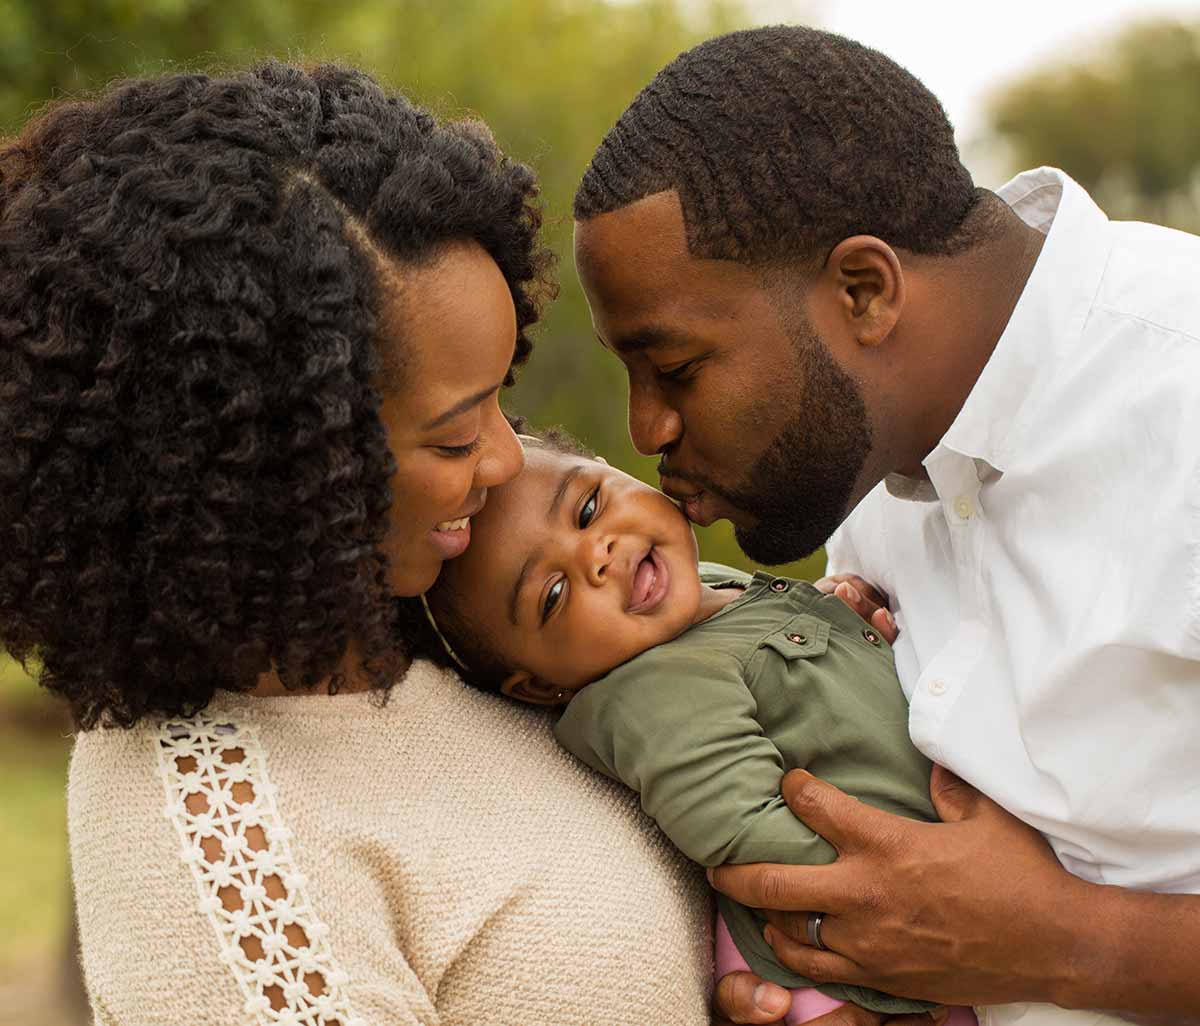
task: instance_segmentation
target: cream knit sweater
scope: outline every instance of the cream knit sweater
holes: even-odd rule
[[[451,675],[419,662],[394,689],[385,707],[368,695],[254,698],[223,694],[192,720],[147,722],[131,730],[93,730],[78,737],[69,783],[69,825],[84,967],[97,1023],[130,1026],[232,1026],[236,1024],[428,1026],[690,1026],[706,1023],[711,976],[710,904],[700,872],[681,858],[637,808],[635,795],[584,768],[556,746],[545,715],[468,689]]]

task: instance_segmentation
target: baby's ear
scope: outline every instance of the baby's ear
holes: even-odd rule
[[[504,679],[500,686],[501,692],[507,696],[528,703],[542,705],[561,705],[563,692],[557,686],[541,681],[525,670],[517,670]]]

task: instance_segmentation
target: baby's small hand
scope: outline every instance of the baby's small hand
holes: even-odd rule
[[[865,621],[875,628],[889,644],[894,644],[899,632],[894,618],[888,609],[889,597],[873,585],[854,574],[839,574],[822,578],[813,585],[825,594],[832,594],[839,598]]]

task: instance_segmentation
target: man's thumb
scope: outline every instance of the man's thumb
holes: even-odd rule
[[[930,793],[934,808],[943,822],[954,822],[969,818],[979,798],[979,792],[945,767],[935,763],[931,776]]]

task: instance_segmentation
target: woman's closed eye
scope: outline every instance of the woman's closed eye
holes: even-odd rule
[[[476,436],[476,438],[470,442],[462,445],[437,445],[433,447],[440,454],[449,458],[460,458],[472,455],[479,451],[482,441],[481,436]]]

